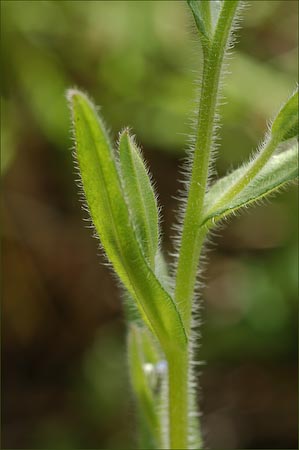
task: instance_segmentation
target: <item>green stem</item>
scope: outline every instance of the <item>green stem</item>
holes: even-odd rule
[[[188,410],[189,406],[188,397],[188,352],[186,347],[185,351],[177,350],[171,353],[168,359],[168,386],[169,392],[168,396],[169,406],[169,439],[170,449],[188,449],[188,433],[189,429],[188,424]]]
[[[238,0],[225,0],[219,18],[213,38],[209,47],[204,47],[204,64],[198,127],[189,192],[185,216],[177,271],[175,297],[188,336],[190,329],[192,301],[198,263],[200,254],[206,231],[200,227],[202,216],[209,169],[210,153],[213,142],[213,136],[217,103],[221,73],[224,56],[234,17],[238,4]],[[189,370],[189,356],[187,346],[185,351],[177,350],[168,354],[169,404],[169,436],[171,449],[188,449],[188,437],[190,425],[189,383],[188,376]]]
[[[220,207],[225,204],[226,205],[238,195],[255,177],[262,169],[269,160],[272,155],[276,149],[279,143],[280,139],[275,139],[271,138],[265,145],[262,151],[258,155],[252,162],[248,169],[236,182],[216,203],[205,215],[210,215]]]
[[[192,301],[198,263],[203,241],[205,236],[205,231],[200,226],[207,183],[211,148],[213,144],[213,136],[217,103],[222,66],[225,52],[233,20],[238,4],[238,0],[226,0],[223,5],[210,48],[205,52],[203,75],[197,133],[189,192],[185,216],[180,250],[179,255],[176,282],[175,298],[180,310],[187,334],[190,328]]]

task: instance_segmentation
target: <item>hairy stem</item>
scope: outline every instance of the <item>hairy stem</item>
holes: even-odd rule
[[[190,332],[192,300],[199,258],[206,231],[200,227],[207,184],[211,150],[213,143],[213,136],[222,65],[234,17],[238,4],[238,0],[225,0],[219,18],[213,38],[208,48],[204,48],[204,65],[197,133],[188,199],[185,216],[177,271],[175,297],[187,334]],[[190,420],[189,387],[188,372],[190,361],[190,357],[186,349],[185,355],[177,352],[168,359],[169,368],[169,432],[171,449],[188,449],[188,436],[190,428]]]
[[[211,150],[213,143],[213,136],[222,65],[233,20],[238,4],[238,0],[226,0],[223,5],[210,48],[205,53],[198,123],[198,129],[196,140],[189,192],[184,221],[177,271],[175,297],[180,310],[187,334],[190,328],[192,301],[198,263],[204,237],[204,230],[200,228],[202,217],[203,206],[207,183]]]
[[[168,357],[168,363],[169,409],[169,439],[170,449],[188,449],[188,430],[189,432],[188,419],[188,352],[186,347],[185,351],[175,351]]]

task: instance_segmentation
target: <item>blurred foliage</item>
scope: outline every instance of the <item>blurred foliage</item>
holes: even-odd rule
[[[59,303],[59,324],[64,330],[59,346],[77,354],[76,360],[65,361],[63,376],[63,408],[56,413],[35,414],[33,423],[26,425],[26,442],[10,445],[40,448],[131,448],[135,432],[126,369],[123,325],[118,322],[100,324],[100,318],[119,311],[111,299],[115,294],[93,259],[88,260],[95,252],[95,244],[81,234],[81,224],[73,182],[73,171],[70,153],[69,122],[65,91],[70,85],[85,89],[100,106],[115,139],[119,130],[129,125],[144,147],[152,165],[162,199],[169,198],[165,208],[165,248],[172,249],[169,238],[171,211],[175,205],[169,194],[175,194],[177,173],[170,162],[182,157],[187,146],[187,136],[192,129],[192,110],[196,111],[196,80],[201,67],[200,51],[191,19],[183,1],[2,1],[1,5],[2,52],[1,131],[1,162],[4,190],[4,242],[8,247],[6,284],[8,291],[4,309],[7,333],[7,354],[8,378],[12,378],[15,361],[26,371],[20,362],[24,357],[16,356],[43,341],[49,329],[57,330],[51,321],[55,314],[45,292]],[[268,205],[234,219],[216,239],[218,250],[211,253],[206,275],[201,346],[198,359],[208,361],[208,367],[239,365],[245,361],[258,361],[263,365],[294,367],[297,353],[297,244],[296,189],[292,188]],[[217,162],[217,172],[221,175],[245,159],[262,137],[268,120],[274,115],[280,104],[292,91],[297,79],[297,2],[286,0],[252,1],[247,9],[236,52],[233,56],[224,89],[225,103],[221,109],[223,120],[221,153]],[[213,427],[213,436],[208,438],[210,448],[256,445],[263,441],[257,437],[252,445],[240,425],[228,438],[215,415],[210,415],[206,406],[207,428]],[[6,442],[15,442],[18,409],[22,402],[17,399],[6,433]],[[206,398],[213,398],[215,388],[203,375],[202,385]],[[34,251],[38,256],[38,271],[31,266],[30,259]],[[280,404],[282,414],[291,421],[290,409]],[[63,316],[70,308],[73,329]],[[64,278],[56,290],[52,286],[61,273]],[[105,290],[106,298],[96,310],[91,301],[101,302]],[[46,282],[41,278],[50,266],[52,271]],[[268,381],[275,371],[265,369],[264,374]],[[278,437],[276,442],[261,444],[279,448]],[[18,215],[12,216],[12,205],[17,205]],[[28,381],[25,375],[19,386]],[[285,436],[292,434],[286,426]],[[261,409],[263,418],[268,412]]]
[[[22,108],[7,114],[13,124],[20,121],[24,112],[31,114],[37,126],[47,139],[63,149],[67,148],[68,134],[68,118],[64,96],[65,89],[71,85],[77,85],[88,90],[102,107],[104,115],[115,133],[123,126],[130,125],[144,143],[164,150],[181,152],[185,144],[185,134],[191,130],[187,120],[194,103],[194,81],[200,69],[201,62],[198,44],[190,36],[188,25],[192,24],[183,2],[163,1],[154,2],[148,1],[132,2],[52,1],[4,1],[2,11],[4,74],[4,96],[18,98]],[[275,112],[296,81],[295,36],[291,26],[281,26],[290,18],[295,25],[296,2],[263,1],[258,6],[255,1],[247,13],[238,54],[234,58],[225,93],[229,100],[229,105],[224,111],[224,124],[237,122],[242,124],[242,136],[233,144],[236,148],[245,138],[251,145],[255,137],[262,132],[267,118]],[[256,42],[255,29],[261,22],[264,28],[262,39],[268,46],[272,45],[265,61],[262,54],[252,55],[243,47],[256,48],[261,53],[260,42]],[[272,43],[266,34],[269,27]],[[269,61],[269,52],[273,56]],[[232,131],[229,126],[227,133]]]

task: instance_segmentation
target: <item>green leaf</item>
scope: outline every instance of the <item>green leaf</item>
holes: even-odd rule
[[[274,155],[267,163],[256,177],[240,192],[231,200],[225,204],[221,204],[219,200],[231,187],[236,181],[246,173],[250,164],[249,163],[231,173],[227,176],[217,181],[206,194],[204,219],[202,223],[210,226],[222,218],[226,217],[244,207],[248,206],[253,203],[278,190],[285,184],[294,180],[298,177],[298,149],[295,144],[292,148],[278,155]],[[213,206],[219,204],[215,211]]]
[[[272,124],[271,131],[272,136],[281,142],[298,136],[298,88],[288,100],[284,106],[280,110],[278,114],[274,120]]]
[[[206,43],[210,39],[211,27],[211,21],[210,0],[187,0],[188,5],[190,8],[194,17],[198,31],[205,41]]]
[[[113,151],[103,124],[97,113],[95,108],[85,95],[76,90],[69,90],[68,95],[72,113],[76,151],[84,192],[91,217],[107,256],[125,287],[134,299],[137,305],[142,318],[157,337],[166,353],[174,345],[185,346],[187,339],[181,318],[171,297],[162,286],[148,264],[143,254],[135,234],[117,170]]]
[[[154,191],[146,168],[141,155],[140,151],[127,130],[121,134],[119,144],[120,166],[123,183],[127,201],[131,214],[133,224],[135,228],[136,234],[144,254],[144,255],[154,270],[155,265],[155,258],[157,253],[159,236],[158,209]]]

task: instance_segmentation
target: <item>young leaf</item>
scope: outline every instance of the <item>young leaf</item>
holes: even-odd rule
[[[76,153],[85,195],[91,216],[93,222],[105,251],[116,272],[124,285],[134,299],[143,319],[157,337],[166,353],[173,345],[185,346],[187,339],[183,325],[175,304],[170,296],[162,286],[149,266],[142,252],[130,219],[129,211],[124,197],[111,146],[101,119],[97,115],[95,108],[85,95],[76,90],[69,90],[68,95],[71,106],[76,146]]]
[[[298,136],[298,88],[288,100],[284,106],[283,106],[274,120],[272,124],[271,131],[272,136],[276,139],[281,142]]]
[[[222,218],[226,217],[232,213],[237,211],[241,208],[247,206],[280,189],[285,184],[298,178],[298,150],[296,144],[292,148],[278,155],[274,155],[268,162],[257,176],[237,195],[228,203],[222,205],[219,201],[222,195],[229,190],[232,185],[245,173],[249,164],[243,166],[215,183],[206,195],[204,221],[201,223],[210,226]],[[215,210],[212,206],[217,204],[219,205]]]
[[[158,208],[153,188],[146,168],[140,152],[133,139],[129,134],[127,129],[121,134],[119,144],[120,166],[123,183],[128,205],[130,210],[133,224],[135,226],[136,234],[144,254],[144,255],[154,270],[155,258],[158,248],[159,231],[158,222]]]

